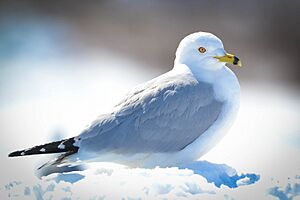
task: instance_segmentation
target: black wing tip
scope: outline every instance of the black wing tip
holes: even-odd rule
[[[80,147],[74,146],[74,144],[76,141],[76,139],[74,138],[65,139],[65,140],[57,141],[53,142],[42,145],[41,145],[26,149],[17,151],[15,151],[9,154],[8,157],[15,157],[32,155],[47,154],[58,153],[62,153],[69,152],[76,153]],[[59,148],[59,145],[62,144],[65,146],[63,148]]]
[[[21,154],[25,152],[24,151],[16,151],[11,153],[7,156],[9,157],[13,157],[24,156]],[[24,153],[24,155],[25,155],[25,154]]]

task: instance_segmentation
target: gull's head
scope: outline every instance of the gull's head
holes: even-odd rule
[[[211,33],[203,32],[198,32],[189,35],[184,38],[180,43],[177,49],[176,54],[175,64],[184,64],[189,67],[198,68],[204,68],[210,70],[216,70],[224,67],[226,63],[232,64],[234,65],[241,66],[241,61],[235,56],[226,52],[223,45],[222,41],[217,37]]]

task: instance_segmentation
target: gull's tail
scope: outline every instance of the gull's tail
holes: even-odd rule
[[[66,139],[45,144],[26,149],[13,152],[8,155],[10,157],[26,156],[31,155],[45,154],[58,153],[62,153],[57,157],[47,162],[41,166],[37,169],[37,173],[38,177],[46,176],[53,173],[57,173],[75,171],[79,171],[84,169],[84,165],[81,163],[73,163],[69,160],[70,156],[78,152],[79,148],[79,147],[75,146],[75,142],[77,141],[77,138],[73,137],[73,138]]]
[[[74,144],[76,140],[74,137],[72,138],[66,139],[45,144],[36,146],[31,148],[26,149],[13,152],[8,155],[10,157],[24,156],[31,155],[43,154],[60,153],[68,153],[68,155],[76,153],[78,151],[79,147],[75,146]]]

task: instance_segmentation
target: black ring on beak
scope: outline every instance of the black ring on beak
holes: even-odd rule
[[[238,59],[235,55],[234,58],[233,64],[236,65],[238,64],[239,58]]]

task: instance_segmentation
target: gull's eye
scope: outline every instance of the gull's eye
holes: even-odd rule
[[[201,53],[205,53],[206,51],[207,50],[203,47],[199,47],[201,48],[198,48],[198,51]]]

